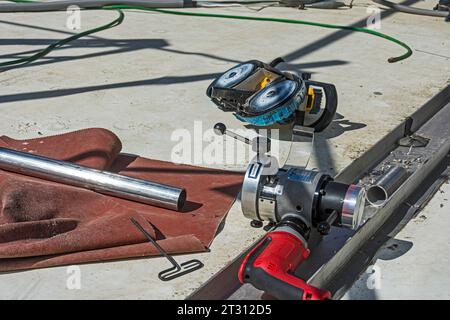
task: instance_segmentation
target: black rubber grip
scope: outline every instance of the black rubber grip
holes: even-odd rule
[[[322,114],[319,119],[307,127],[311,127],[315,129],[315,132],[320,132],[324,130],[333,120],[337,110],[337,106],[338,100],[336,87],[332,84],[325,83],[308,80],[306,83],[308,86],[311,85],[315,86],[322,87],[325,93],[326,102],[325,107]]]
[[[261,268],[255,268],[254,263],[260,254],[265,250],[272,240],[271,236],[267,236],[263,241],[249,256],[244,269],[243,280],[246,283],[250,283],[259,290],[262,290],[274,297],[281,300],[298,300],[302,299],[304,292],[302,289],[283,281],[271,275]]]

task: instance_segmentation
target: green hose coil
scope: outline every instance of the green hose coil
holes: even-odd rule
[[[389,64],[406,59],[412,55],[412,50],[407,44],[393,37],[367,28],[355,27],[331,24],[308,21],[280,18],[275,18],[221,14],[193,12],[148,8],[144,7],[121,5],[101,6],[97,9],[110,10],[117,10],[120,16],[113,21],[105,25],[82,32],[56,42],[30,56],[0,63],[0,69],[9,68],[30,63],[43,57],[52,51],[61,47],[72,41],[76,40],[82,37],[108,29],[112,28],[121,24],[124,19],[124,14],[122,10],[128,9],[135,10],[151,11],[156,13],[198,17],[228,19],[283,23],[306,25],[325,28],[336,29],[340,29],[370,34],[387,40],[397,44],[406,49],[406,53],[396,57],[392,57],[388,59]],[[13,2],[38,2],[30,0],[9,0]]]

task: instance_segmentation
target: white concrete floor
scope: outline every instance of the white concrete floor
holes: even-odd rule
[[[450,259],[448,254],[450,246],[450,235],[448,231],[450,227],[450,185],[447,181],[439,190],[423,211],[419,212],[416,218],[412,219],[396,237],[388,241],[379,251],[376,255],[374,264],[358,280],[343,298],[348,299],[412,299],[416,300],[439,299],[450,299]]]
[[[124,151],[162,160],[170,160],[174,142],[169,140],[173,131],[182,128],[193,131],[195,121],[202,121],[204,131],[221,120],[231,128],[242,128],[242,124],[231,115],[218,111],[205,95],[205,89],[215,76],[239,62],[251,59],[269,60],[281,55],[294,67],[313,72],[313,79],[334,83],[339,91],[339,116],[330,128],[317,138],[315,156],[310,166],[333,173],[338,172],[450,82],[450,29],[442,19],[384,12],[380,31],[396,37],[412,46],[415,54],[407,60],[394,64],[386,63],[387,58],[403,53],[403,49],[382,39],[365,34],[295,25],[186,17],[127,11],[124,23],[115,28],[84,39],[51,54],[40,63],[0,73],[0,108],[3,112],[0,124],[0,133],[16,138],[28,138],[65,132],[88,127],[103,127],[114,131],[123,141]],[[63,267],[0,275],[0,298],[136,298],[165,299],[186,297],[255,240],[263,231],[250,228],[237,202],[227,217],[224,229],[213,242],[210,253],[194,255],[205,263],[205,269],[168,283],[158,282],[157,272],[169,266],[163,259],[135,260],[85,265],[81,266],[82,290],[66,289],[67,268]],[[57,13],[5,14],[0,15],[0,56],[41,48],[53,41],[66,37],[66,12]],[[356,1],[357,6],[350,10],[312,10],[302,11],[286,8],[268,8],[258,13],[244,8],[210,10],[216,12],[288,18],[349,25],[359,23],[364,27],[368,14],[365,7],[371,2]],[[82,30],[112,21],[117,13],[106,11],[82,12]],[[244,169],[245,162],[232,166],[221,166],[228,169]],[[417,6],[430,7],[433,1],[420,1]],[[181,262],[189,257],[179,256]]]

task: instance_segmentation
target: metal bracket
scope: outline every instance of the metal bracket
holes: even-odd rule
[[[292,128],[292,141],[291,146],[288,157],[285,163],[285,166],[292,167],[306,168],[309,162],[311,155],[313,151],[314,135],[314,128],[296,125]]]
[[[430,139],[424,137],[417,134],[413,134],[411,135],[410,135],[400,139],[398,143],[400,145],[398,146],[409,147],[426,147]]]

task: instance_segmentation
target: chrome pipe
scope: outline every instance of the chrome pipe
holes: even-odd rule
[[[372,206],[379,207],[385,204],[389,198],[403,183],[407,179],[408,175],[407,171],[404,167],[398,166],[394,166],[389,169],[387,173],[382,176],[376,181],[374,185],[370,186],[367,190],[366,195],[367,200]]]
[[[29,176],[92,190],[99,193],[121,198],[178,211],[183,207],[186,199],[186,193],[185,189],[166,185],[146,180],[129,177],[117,174],[85,167],[65,161],[51,159],[41,156],[0,147],[0,169]]]

